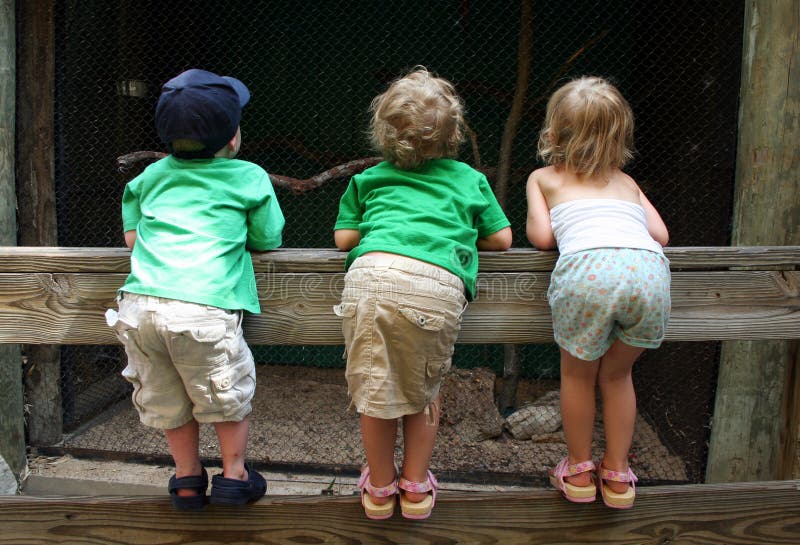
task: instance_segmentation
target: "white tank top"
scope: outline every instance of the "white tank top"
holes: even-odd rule
[[[646,249],[663,255],[662,247],[648,232],[644,208],[639,204],[616,199],[602,199],[593,198],[568,201],[555,206],[550,211],[552,229],[561,255],[566,255],[589,249],[611,247]]]

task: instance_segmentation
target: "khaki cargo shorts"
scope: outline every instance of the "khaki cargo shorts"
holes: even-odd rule
[[[352,407],[361,414],[378,418],[390,419],[425,412],[438,395],[443,375],[450,369],[454,346],[460,330],[462,315],[467,306],[462,279],[444,269],[407,257],[382,254],[363,256],[354,261],[346,275],[341,304],[334,306],[334,312],[341,317],[347,357],[346,378]]]
[[[231,311],[204,305],[157,297],[123,292],[118,299],[119,312],[108,310],[106,319],[125,347],[128,363],[122,374],[133,386],[132,400],[143,424],[162,429],[176,428],[194,419],[202,423],[240,421],[251,412],[251,402],[255,389],[255,367],[251,352],[243,337],[242,324],[242,311]]]

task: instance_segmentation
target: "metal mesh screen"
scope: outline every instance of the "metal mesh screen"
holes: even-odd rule
[[[187,68],[199,67],[240,78],[254,95],[243,114],[241,158],[262,165],[268,172],[303,179],[354,159],[373,156],[365,136],[368,103],[392,79],[419,63],[452,81],[465,102],[474,145],[465,145],[460,159],[475,165],[479,158],[494,184],[502,137],[517,82],[521,3],[501,1],[339,1],[303,3],[230,1],[221,9],[196,9],[172,2],[110,2],[68,0],[59,4],[57,18],[57,204],[59,243],[65,246],[122,246],[119,206],[124,185],[146,165],[144,160],[121,172],[116,157],[142,150],[163,151],[152,122],[161,83]],[[531,78],[510,159],[511,179],[506,206],[515,234],[515,246],[526,246],[524,180],[536,165],[535,144],[548,95],[569,77],[587,74],[603,75],[615,82],[630,102],[636,116],[636,157],[628,170],[663,214],[674,245],[727,245],[732,198],[743,8],[740,2],[534,1]],[[259,367],[259,397],[270,405],[256,410],[251,455],[256,461],[303,466],[357,466],[362,460],[355,416],[345,414],[341,347],[254,347]],[[641,415],[632,455],[633,468],[648,482],[701,482],[718,358],[717,343],[671,343],[645,355],[634,369]],[[449,392],[472,391],[468,398],[446,393],[442,435],[432,463],[439,472],[490,480],[510,478],[540,483],[548,466],[567,451],[558,427],[521,440],[502,428],[502,415],[490,417],[495,375],[502,375],[502,346],[457,346]],[[153,456],[167,453],[163,438],[140,427],[125,400],[128,386],[119,376],[125,357],[119,347],[63,347],[63,384],[66,427],[79,430],[65,441],[68,448]],[[348,179],[342,178],[303,196],[277,191],[287,221],[285,247],[331,247],[338,200]],[[523,379],[517,397],[517,407],[539,400],[539,406],[553,406],[551,390],[558,388],[558,350],[553,346],[522,346]],[[213,440],[205,436],[203,456],[217,457]],[[332,426],[324,419],[331,413],[342,425]],[[99,413],[103,418],[81,427]],[[316,449],[334,443],[341,448]]]

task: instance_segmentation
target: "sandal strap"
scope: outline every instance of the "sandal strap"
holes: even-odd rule
[[[168,490],[170,494],[176,494],[179,489],[191,489],[195,490],[200,494],[204,494],[208,486],[208,474],[203,466],[200,475],[187,476],[179,478],[174,475],[169,479],[168,486]]]
[[[594,471],[596,467],[595,463],[591,460],[581,462],[574,464],[569,464],[569,459],[565,457],[559,462],[554,471],[554,475],[560,479],[571,476],[590,471]]]
[[[399,479],[398,487],[405,491],[419,493],[433,492],[435,494],[438,487],[438,483],[435,477],[429,469],[427,472],[427,477],[425,482],[417,482],[411,481],[403,477]]]
[[[621,472],[607,469],[600,465],[599,473],[599,477],[604,480],[619,482],[627,482],[632,484],[638,481],[636,476],[630,467],[628,467],[627,471]]]
[[[371,484],[369,477],[370,477],[370,472],[368,467],[365,467],[362,472],[357,485],[359,489],[374,497],[389,497],[395,495],[398,491],[398,485],[396,477],[391,483],[382,487],[377,487]]]

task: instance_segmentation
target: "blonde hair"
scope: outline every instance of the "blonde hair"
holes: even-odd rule
[[[538,155],[549,165],[560,165],[577,174],[592,176],[612,168],[622,168],[633,156],[633,140],[634,120],[632,111],[628,103],[615,86],[601,77],[581,77],[566,84],[557,90],[548,101],[544,126],[539,136]]]
[[[430,73],[425,67],[417,66],[410,73],[394,81],[385,92],[374,98],[370,106],[372,117],[370,125],[370,138],[374,146],[383,154],[384,158],[402,169],[416,168],[428,159],[457,156],[459,146],[464,139],[463,105],[451,83]]]

